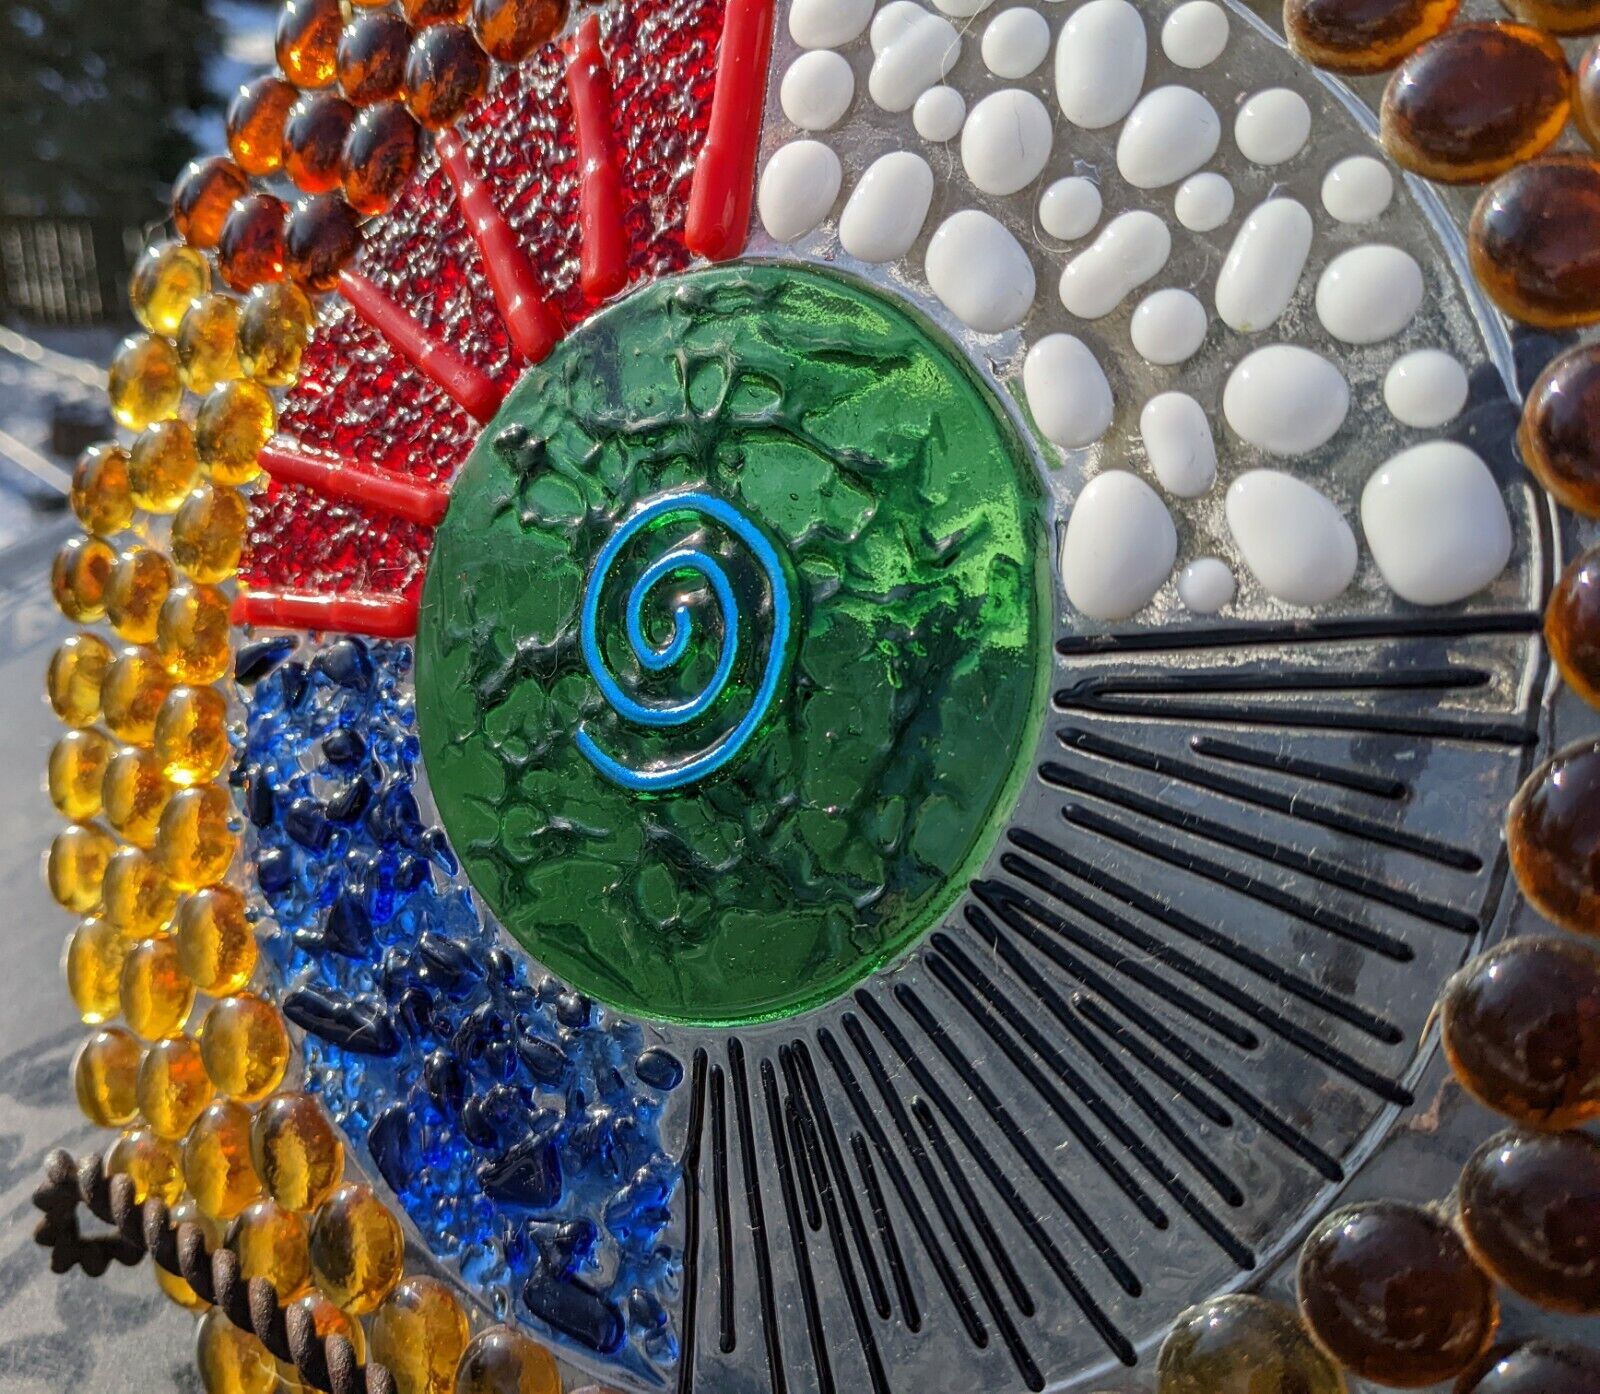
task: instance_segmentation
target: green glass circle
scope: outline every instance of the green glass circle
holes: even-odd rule
[[[421,603],[416,690],[422,746],[434,799],[470,879],[508,931],[548,968],[584,992],[631,1013],[689,1023],[743,1023],[797,1012],[835,997],[906,947],[948,907],[989,849],[1021,781],[1043,712],[1050,606],[1042,500],[1031,463],[995,400],[938,333],[865,286],[828,273],[746,264],[656,282],[586,323],[518,383],[459,475],[430,560]]]

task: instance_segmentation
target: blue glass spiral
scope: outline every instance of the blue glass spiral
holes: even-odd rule
[[[716,558],[695,546],[677,546],[649,564],[630,588],[624,619],[629,644],[642,667],[656,673],[678,664],[692,640],[693,617],[681,603],[674,611],[671,631],[664,645],[651,645],[643,631],[643,615],[651,591],[663,578],[686,571],[701,575],[711,587],[719,606],[722,634],[716,671],[700,693],[671,703],[644,704],[625,692],[606,666],[598,634],[601,597],[616,560],[632,539],[661,519],[677,515],[703,516],[721,525],[748,547],[764,571],[771,597],[772,634],[759,685],[750,706],[738,724],[706,750],[677,763],[633,769],[600,748],[583,724],[573,735],[580,750],[602,775],[628,790],[656,792],[684,787],[709,775],[733,759],[756,732],[776,696],[789,638],[791,607],[790,588],[777,552],[759,529],[727,502],[699,491],[662,496],[646,503],[613,533],[598,553],[587,583],[581,618],[581,644],[587,668],[608,704],[625,721],[655,729],[683,725],[705,713],[724,692],[737,659],[741,626],[737,600],[725,569]]]

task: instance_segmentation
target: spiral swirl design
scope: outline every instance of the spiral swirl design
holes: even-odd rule
[[[586,667],[609,706],[626,722],[657,729],[683,726],[704,714],[724,693],[737,661],[742,626],[737,598],[726,571],[717,558],[694,546],[677,546],[650,563],[632,584],[626,601],[625,626],[628,642],[640,665],[649,672],[664,672],[680,662],[693,639],[693,618],[685,605],[675,607],[670,634],[664,644],[652,645],[643,631],[643,618],[652,590],[665,578],[688,570],[704,577],[719,607],[722,635],[715,672],[700,692],[671,703],[643,703],[625,691],[608,668],[599,640],[600,605],[611,571],[629,543],[656,522],[673,515],[701,516],[719,524],[746,545],[763,570],[771,597],[772,635],[754,700],[737,725],[704,751],[675,764],[633,768],[601,748],[583,724],[576,729],[573,741],[599,773],[627,790],[657,792],[681,788],[705,778],[734,758],[757,731],[777,694],[791,627],[791,595],[779,556],[764,534],[735,508],[719,498],[697,491],[659,497],[643,505],[609,538],[597,556],[587,582],[581,616],[580,638]]]

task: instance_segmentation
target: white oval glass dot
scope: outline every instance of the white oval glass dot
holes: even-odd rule
[[[1191,231],[1209,232],[1223,225],[1232,215],[1235,199],[1232,185],[1223,175],[1213,172],[1204,172],[1190,176],[1181,184],[1175,197],[1174,212],[1180,224]]]
[[[1288,88],[1275,88],[1258,92],[1246,100],[1236,118],[1234,132],[1236,145],[1249,161],[1262,165],[1276,165],[1290,160],[1302,150],[1310,135],[1312,120],[1309,106],[1300,94]]]
[[[1190,292],[1176,288],[1166,288],[1152,293],[1136,307],[1130,322],[1130,335],[1135,349],[1146,361],[1159,366],[1169,366],[1184,362],[1196,353],[1205,339],[1208,325],[1207,311],[1201,301]]]
[[[1229,22],[1225,11],[1212,0],[1186,0],[1172,11],[1163,25],[1161,33],[1162,48],[1169,61],[1185,69],[1200,69],[1215,61],[1225,49],[1229,36]]]
[[[1040,225],[1049,236],[1065,241],[1075,240],[1085,236],[1094,229],[1102,213],[1103,201],[1099,187],[1092,180],[1079,176],[1070,176],[1051,183],[1041,198],[1039,208]]]
[[[1019,79],[1035,71],[1048,55],[1051,36],[1049,23],[1038,10],[1027,7],[1016,7],[1005,11],[989,22],[981,41],[980,51],[984,63],[990,72],[1003,79]]]
[[[1354,156],[1339,162],[1328,171],[1321,187],[1322,202],[1328,213],[1343,224],[1363,224],[1373,221],[1387,210],[1394,195],[1394,177],[1383,161],[1369,156]]]
[[[1465,406],[1469,393],[1469,377],[1461,363],[1449,353],[1436,349],[1424,349],[1405,355],[1394,363],[1386,375],[1384,386],[1385,403],[1392,415],[1404,425],[1422,429],[1435,429],[1454,419]]]
[[[780,103],[785,115],[795,126],[808,131],[822,131],[832,128],[843,117],[854,95],[854,74],[848,62],[837,53],[824,48],[800,54],[786,71],[780,85]]]
[[[930,88],[919,96],[913,108],[913,127],[922,138],[931,142],[944,143],[954,139],[960,132],[966,116],[965,100],[955,88],[943,85]]]
[[[1180,601],[1192,613],[1206,615],[1218,613],[1233,601],[1237,586],[1232,571],[1223,559],[1213,556],[1199,558],[1182,567],[1178,577],[1177,588]]]

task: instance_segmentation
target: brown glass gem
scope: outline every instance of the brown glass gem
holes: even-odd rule
[[[233,203],[247,192],[249,184],[246,174],[229,158],[218,156],[192,162],[180,175],[174,186],[172,208],[175,227],[187,243],[198,248],[207,249],[217,246],[225,220]]]
[[[300,202],[290,215],[285,233],[285,267],[291,279],[310,295],[324,293],[336,287],[339,274],[359,250],[361,239],[360,218],[340,193],[330,193],[309,198]]]
[[[1318,1342],[1347,1370],[1372,1382],[1402,1388],[1420,1388],[1456,1377],[1482,1355],[1492,1341],[1499,1315],[1492,1282],[1473,1262],[1459,1236],[1440,1217],[1420,1207],[1383,1201],[1343,1208],[1324,1219],[1305,1242],[1297,1268],[1300,1311]]]
[[[508,64],[521,62],[556,35],[567,22],[568,0],[473,0],[472,25],[479,42],[492,59]]]
[[[489,71],[489,59],[463,24],[445,23],[426,28],[415,37],[407,62],[405,82],[407,106],[425,128],[436,130],[452,125],[486,89]]]
[[[1535,1339],[1522,1344],[1498,1346],[1463,1376],[1455,1388],[1457,1394],[1600,1394],[1600,1353],[1581,1347]]]
[[[336,50],[345,23],[341,0],[284,0],[276,28],[275,45],[279,65],[285,77],[301,89],[319,89],[330,85],[336,77]]]
[[[1588,47],[1578,66],[1573,85],[1573,119],[1575,127],[1593,149],[1600,152],[1600,41]]]
[[[284,227],[288,209],[282,200],[266,193],[255,193],[239,199],[229,213],[218,246],[218,263],[224,281],[235,290],[244,291],[264,282],[279,280],[284,276]]]
[[[1570,349],[1549,363],[1528,394],[1518,434],[1518,445],[1525,466],[1562,506],[1590,517],[1600,517],[1600,345],[1588,344]]]
[[[285,129],[285,170],[303,192],[313,194],[325,193],[337,188],[340,181],[340,159],[346,137],[355,118],[356,109],[349,101],[331,91],[302,95],[290,112]]]
[[[241,87],[228,108],[226,126],[230,150],[242,170],[255,177],[269,175],[282,168],[284,128],[289,112],[299,95],[293,85],[269,74]]]
[[[470,6],[470,0],[401,0],[401,5],[407,19],[414,27],[423,28],[442,23],[463,21],[466,17]]]
[[[403,86],[405,64],[413,32],[401,16],[389,11],[377,11],[362,15],[346,28],[340,41],[337,58],[340,85],[347,99],[356,106],[362,107],[399,97]]]
[[[1517,18],[1552,33],[1566,35],[1589,33],[1600,28],[1600,0],[1501,0],[1503,7]]]
[[[1485,191],[1474,210],[1468,230],[1469,255],[1474,275],[1495,304],[1511,318],[1542,328],[1573,328],[1600,321],[1600,239],[1594,232],[1600,225],[1600,162],[1584,156],[1558,155],[1533,160],[1503,175]]]
[[[361,111],[346,141],[342,161],[345,194],[351,205],[362,214],[371,215],[384,212],[415,171],[420,152],[420,127],[399,102],[386,102]]]
[[[1511,804],[1507,829],[1507,840],[1514,872],[1525,897],[1548,919],[1559,926],[1580,933],[1600,934],[1600,742],[1581,742],[1558,751],[1528,777]]]
[[[1343,73],[1372,73],[1391,68],[1419,45],[1448,27],[1459,6],[1459,0],[1285,0],[1283,14],[1286,33],[1294,52],[1315,66]]]
[[[1600,546],[1580,556],[1565,570],[1552,593],[1545,612],[1544,629],[1546,647],[1567,685],[1591,706],[1600,707]]]

